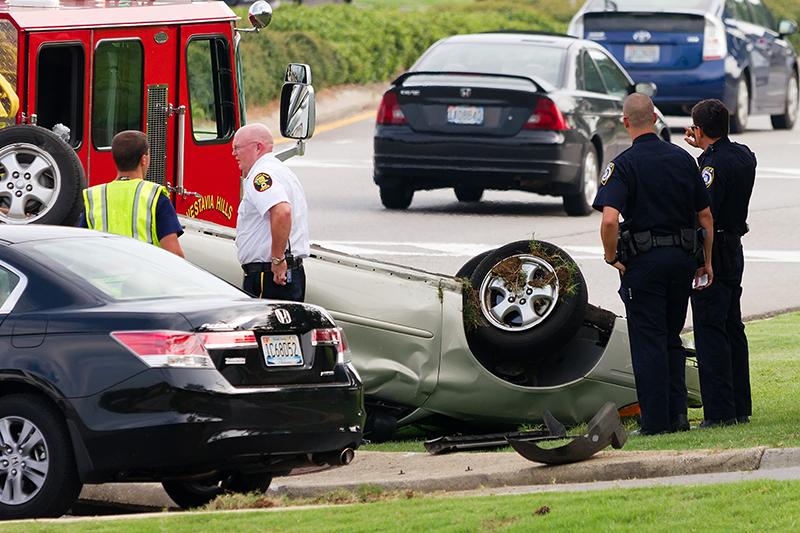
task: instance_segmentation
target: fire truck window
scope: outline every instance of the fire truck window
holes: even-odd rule
[[[15,116],[18,110],[19,100],[17,93],[17,31],[9,20],[0,20],[0,128],[15,124]]]
[[[142,131],[143,103],[143,49],[140,41],[127,40],[123,41],[102,41],[95,50],[92,122],[92,137],[94,145],[99,148],[110,147],[113,136],[120,131],[132,129]]]
[[[232,83],[232,71],[230,63],[230,54],[227,41],[221,38],[202,38],[190,40],[187,49],[187,73],[192,129],[195,142],[227,140],[232,134],[234,129],[234,103]]]
[[[84,85],[85,73],[85,54],[83,46],[79,44],[56,44],[43,46],[39,52],[37,63],[36,102],[37,124],[51,130],[57,123],[69,128],[68,142],[76,148],[81,143],[83,136]]]

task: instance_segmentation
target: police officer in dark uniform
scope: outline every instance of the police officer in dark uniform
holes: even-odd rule
[[[653,130],[656,117],[651,99],[644,94],[633,94],[626,98],[623,109],[625,127],[633,140],[633,145],[614,159],[605,170],[593,207],[602,212],[601,236],[606,262],[619,270],[621,278],[620,294],[626,308],[632,360],[641,414],[640,434],[648,435],[689,429],[687,414],[687,394],[685,382],[685,355],[680,336],[685,321],[693,276],[697,273],[697,262],[693,254],[695,250],[696,220],[713,235],[713,223],[706,189],[695,161],[686,151],[659,138]],[[712,281],[711,242],[706,242],[708,260],[699,271]],[[625,219],[620,232],[620,214]]]
[[[729,112],[720,100],[704,100],[695,105],[692,111],[693,126],[686,130],[686,143],[704,150],[698,159],[702,177],[709,192],[715,224],[713,263],[715,282],[712,287],[692,295],[694,332],[704,413],[704,420],[699,427],[747,423],[751,414],[751,396],[749,376],[749,353],[740,307],[744,262],[741,238],[749,230],[746,221],[749,203],[755,179],[756,157],[747,146],[730,141],[728,137]]]

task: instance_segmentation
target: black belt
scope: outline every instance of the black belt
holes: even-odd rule
[[[242,265],[242,269],[246,274],[250,274],[264,272],[271,272],[271,262],[253,262],[246,264]],[[292,263],[291,269],[296,270],[302,267],[303,259],[301,258],[293,258]]]
[[[679,235],[652,235],[652,243],[653,247],[662,247],[677,246],[681,246],[681,240]]]

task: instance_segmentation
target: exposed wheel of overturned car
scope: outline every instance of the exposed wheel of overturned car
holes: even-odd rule
[[[268,473],[257,473],[245,474],[236,472],[222,478],[216,477],[205,480],[187,479],[179,479],[165,480],[161,483],[165,491],[178,506],[185,509],[199,507],[209,503],[217,497],[228,492],[238,493],[259,492],[266,492],[272,480],[272,475]]]
[[[582,323],[587,305],[587,291],[584,278],[573,259],[563,250],[553,244],[542,241],[517,241],[491,251],[475,268],[470,277],[471,288],[465,291],[465,304],[464,321],[468,339],[473,349],[513,358],[536,359],[542,356],[546,350],[565,342],[575,334]]]
[[[81,193],[86,184],[83,168],[73,149],[53,132],[37,126],[19,125],[0,130],[0,222],[15,224],[35,223],[61,225],[74,225],[82,208]]]

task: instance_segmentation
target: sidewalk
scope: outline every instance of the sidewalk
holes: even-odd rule
[[[529,462],[514,452],[482,453],[462,453],[434,456],[422,453],[358,452],[349,466],[312,473],[276,478],[269,489],[270,494],[297,497],[318,495],[337,490],[355,490],[362,485],[375,485],[387,490],[411,490],[415,492],[456,492],[505,487],[526,487],[530,490],[540,487],[550,490],[587,490],[587,483],[627,480],[641,480],[636,485],[665,484],[664,478],[739,472],[768,471],[764,476],[769,477],[788,468],[800,467],[800,448],[772,449],[761,447],[749,449],[641,452],[609,451],[600,453],[588,461],[568,465],[550,466]],[[159,484],[151,483],[87,485],[81,494],[83,501],[119,503],[155,509],[175,507]]]

